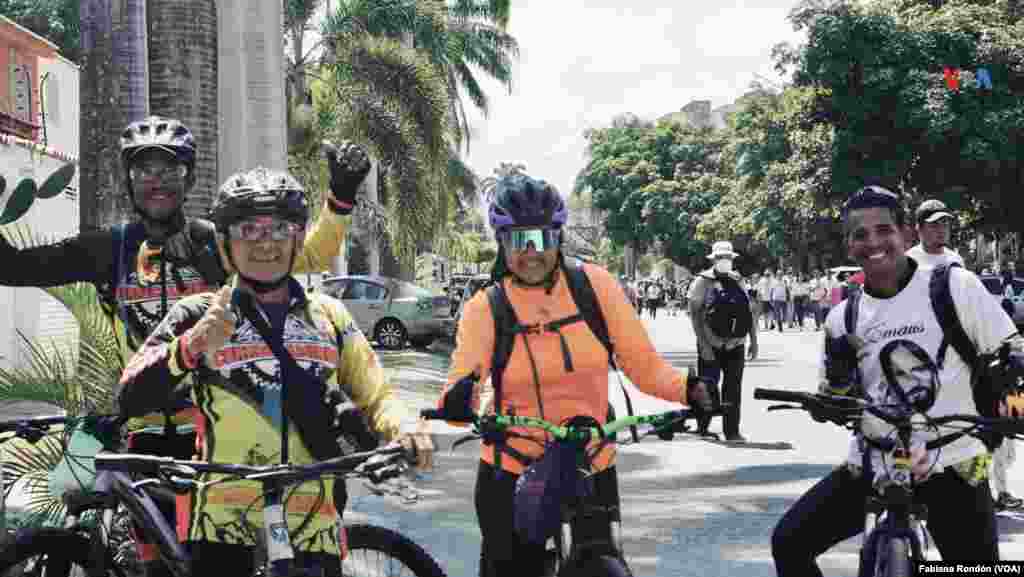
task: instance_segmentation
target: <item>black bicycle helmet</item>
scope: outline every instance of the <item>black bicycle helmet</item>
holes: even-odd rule
[[[190,130],[178,120],[156,116],[151,116],[140,121],[134,122],[128,125],[121,134],[121,155],[122,165],[127,169],[130,159],[137,153],[150,148],[158,148],[171,153],[177,157],[179,161],[188,165],[190,170],[194,167],[196,149],[194,137]]]
[[[260,167],[248,171],[236,173],[227,179],[220,188],[212,208],[212,219],[220,233],[226,234],[230,226],[244,219],[262,215],[273,216],[298,224],[305,228],[308,222],[310,210],[306,192],[301,183],[287,172]]]
[[[567,222],[568,212],[565,202],[554,186],[543,180],[535,179],[523,174],[515,174],[501,177],[496,184],[495,197],[489,209],[489,223],[496,232],[509,227],[536,226],[560,228]]]

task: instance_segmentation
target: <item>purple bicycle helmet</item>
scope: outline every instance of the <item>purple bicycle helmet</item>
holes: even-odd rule
[[[496,231],[511,227],[532,226],[560,228],[566,223],[568,216],[567,206],[555,187],[543,180],[535,179],[523,174],[515,174],[500,178],[496,184],[495,197],[489,209],[489,221],[492,228]]]

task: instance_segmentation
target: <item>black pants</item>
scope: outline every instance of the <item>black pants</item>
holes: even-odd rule
[[[698,350],[698,371],[701,376],[720,384],[721,390],[722,402],[731,404],[723,417],[723,434],[727,437],[739,434],[740,412],[740,405],[742,397],[742,380],[745,363],[745,346],[741,345],[731,349],[713,349],[715,361],[706,361]],[[706,431],[706,425],[698,424],[699,428]]]
[[[822,576],[815,559],[836,544],[863,532],[865,517],[865,499],[871,492],[870,483],[863,477],[857,478],[841,467],[821,480],[798,500],[783,516],[773,532],[771,546],[778,577],[809,577]],[[916,499],[928,507],[927,527],[944,561],[993,561],[998,559],[998,539],[992,499],[987,479],[972,488],[953,469],[946,469],[917,488]]]
[[[797,327],[803,329],[803,324],[807,309],[808,300],[806,296],[794,297],[794,321]]]
[[[514,528],[513,493],[518,476],[503,471],[500,477],[495,478],[495,467],[481,460],[475,491],[475,503],[482,540],[480,577],[538,577],[543,574],[546,560],[544,545],[534,545],[521,541]],[[614,466],[593,476],[595,491],[592,503],[618,507],[619,497],[616,471]],[[611,518],[589,518],[582,528],[585,535],[576,535],[577,542],[589,535],[600,535],[607,538]]]

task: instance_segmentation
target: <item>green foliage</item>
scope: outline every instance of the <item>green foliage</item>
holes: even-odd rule
[[[794,25],[808,29],[808,44],[799,50],[781,50],[780,65],[793,67],[795,84],[823,89],[810,114],[812,121],[826,123],[835,129],[832,151],[832,188],[837,200],[861,184],[866,177],[877,177],[887,185],[911,194],[914,201],[934,195],[973,214],[967,224],[994,231],[1018,229],[1012,217],[1021,207],[1017,189],[1024,173],[1019,144],[1024,133],[1024,24],[1006,2],[948,0],[937,10],[929,2],[906,1],[893,4],[880,2],[868,5],[840,2],[828,7],[807,2],[792,13]],[[944,82],[943,67],[961,68],[959,91],[950,90]],[[974,72],[980,67],[990,69],[994,90],[981,90]]]
[[[589,163],[577,176],[575,188],[577,192],[590,191],[595,207],[605,213],[605,228],[611,240],[621,245],[634,243],[641,249],[658,245],[663,255],[683,265],[693,267],[703,259],[709,248],[708,244],[696,237],[696,231],[703,215],[711,211],[729,188],[732,168],[726,148],[728,141],[725,134],[708,129],[696,129],[674,121],[662,121],[656,124],[645,123],[630,114],[615,118],[610,127],[587,132]]]
[[[81,56],[80,49],[79,0],[0,0],[0,14],[54,43],[62,55],[71,61],[78,62]]]

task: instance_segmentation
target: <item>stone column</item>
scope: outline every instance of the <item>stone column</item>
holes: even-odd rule
[[[222,182],[233,173],[260,165],[282,170],[287,168],[284,71],[283,9],[281,3],[249,0],[221,0],[218,4],[218,109],[220,113],[218,153],[218,182]]]

